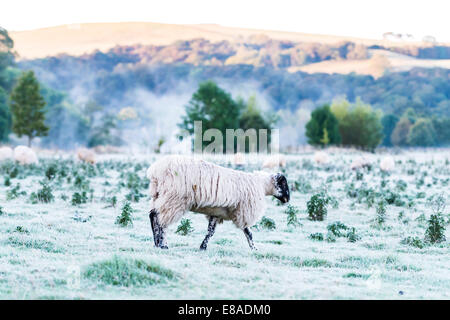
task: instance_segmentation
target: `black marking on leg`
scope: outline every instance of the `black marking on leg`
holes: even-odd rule
[[[217,223],[217,218],[212,216],[209,218],[208,231],[208,232],[200,247],[200,250],[206,250],[209,239],[213,236]]]
[[[252,234],[248,227],[243,229],[244,233],[245,234],[249,245],[252,250],[256,250],[256,248],[253,242]]]
[[[158,247],[159,245],[159,235],[158,224],[156,220],[157,212],[154,208],[150,212],[149,217],[151,224],[152,231],[154,240],[155,247]]]

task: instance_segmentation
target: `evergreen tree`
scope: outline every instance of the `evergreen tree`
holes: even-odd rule
[[[182,118],[182,122],[179,127],[186,130],[192,135],[194,132],[194,121],[202,121],[202,136],[207,129],[214,128],[220,130],[224,138],[226,135],[226,129],[237,129],[239,126],[239,119],[242,105],[237,103],[232,99],[231,95],[222,89],[213,81],[207,81],[199,85],[199,89],[194,93],[186,108],[186,115]],[[203,141],[203,146],[207,145],[211,142]],[[224,140],[223,150],[226,151],[225,138]]]
[[[341,141],[341,137],[339,133],[338,121],[334,115],[331,111],[329,105],[324,105],[321,107],[317,108],[311,113],[311,117],[310,121],[306,125],[306,135],[308,138],[308,143],[312,145],[324,145],[324,129],[326,129],[330,144],[339,144]]]
[[[40,89],[39,84],[35,76],[33,71],[27,71],[22,74],[11,94],[11,109],[13,121],[12,130],[20,137],[24,135],[28,137],[28,146],[30,146],[33,138],[47,135],[49,128],[44,124],[45,116],[44,109],[45,103],[44,99],[40,93]]]

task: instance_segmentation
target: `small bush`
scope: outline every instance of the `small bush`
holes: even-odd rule
[[[382,200],[377,203],[376,212],[376,222],[381,225],[382,224],[386,221],[386,202],[383,200]]]
[[[311,240],[318,241],[323,241],[324,239],[324,235],[321,233],[312,233],[314,234],[310,234],[309,237]]]
[[[54,201],[54,195],[53,195],[51,187],[46,183],[44,182],[40,182],[40,183],[42,186],[43,187],[39,190],[38,191],[36,195],[37,201],[44,203],[49,203],[53,201]],[[32,196],[33,198],[33,193]]]
[[[276,229],[276,225],[274,220],[264,216],[258,224],[257,227],[257,229],[262,228],[260,229],[270,230],[274,230]]]
[[[361,238],[356,232],[356,230],[353,226],[348,232],[346,236],[349,242],[355,242],[361,239]]]
[[[287,225],[295,227],[301,225],[301,224],[298,220],[298,216],[299,210],[298,208],[292,205],[288,205],[285,211],[285,213],[287,216]]]
[[[26,192],[24,191],[20,191],[20,187],[21,188],[20,184],[17,184],[16,186],[9,189],[6,193],[6,199],[8,200],[12,200],[17,198],[22,195],[26,195]]]
[[[133,224],[131,215],[133,211],[133,210],[130,203],[128,202],[126,202],[122,208],[122,211],[120,216],[117,216],[116,220],[116,224],[121,225],[119,226],[125,227]]]
[[[341,232],[344,230],[348,230],[349,228],[344,224],[339,221],[337,221],[327,226],[327,230],[334,236],[337,237],[341,237],[345,236],[345,233]]]
[[[178,234],[185,236],[193,232],[194,230],[192,226],[191,227],[191,223],[190,219],[184,218],[183,218],[180,223],[180,224],[177,229],[176,232]]]
[[[409,236],[409,237],[403,239],[400,243],[402,244],[411,246],[416,247],[421,249],[425,247],[425,243],[419,238],[417,237],[413,237]]]
[[[445,226],[443,217],[439,214],[433,214],[428,221],[428,227],[425,234],[425,241],[431,243],[437,243],[444,242],[446,239],[444,233],[445,235]]]
[[[307,208],[308,214],[310,219],[314,221],[323,221],[325,218],[327,214],[327,206],[329,202],[329,197],[323,193],[320,193],[313,195],[307,203]]]
[[[71,204],[74,206],[82,204],[87,203],[88,198],[87,195],[86,191],[84,191],[80,193],[78,192],[76,192],[72,195]]]

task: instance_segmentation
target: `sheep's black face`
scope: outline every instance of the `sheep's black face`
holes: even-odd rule
[[[274,177],[275,186],[276,190],[276,194],[274,194],[275,197],[283,203],[285,203],[289,202],[290,198],[289,188],[288,185],[287,180],[284,175],[280,174],[282,173],[277,173]]]

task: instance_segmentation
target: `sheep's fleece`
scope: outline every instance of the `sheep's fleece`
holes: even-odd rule
[[[188,210],[218,217],[220,222],[224,220],[232,220],[240,230],[254,225],[259,219],[265,209],[265,196],[279,194],[274,184],[272,175],[260,172],[256,173],[249,173],[222,167],[203,160],[181,156],[172,155],[164,157],[151,165],[147,172],[147,176],[150,180],[151,207],[159,212],[159,222],[163,228],[179,220],[182,216]]]

